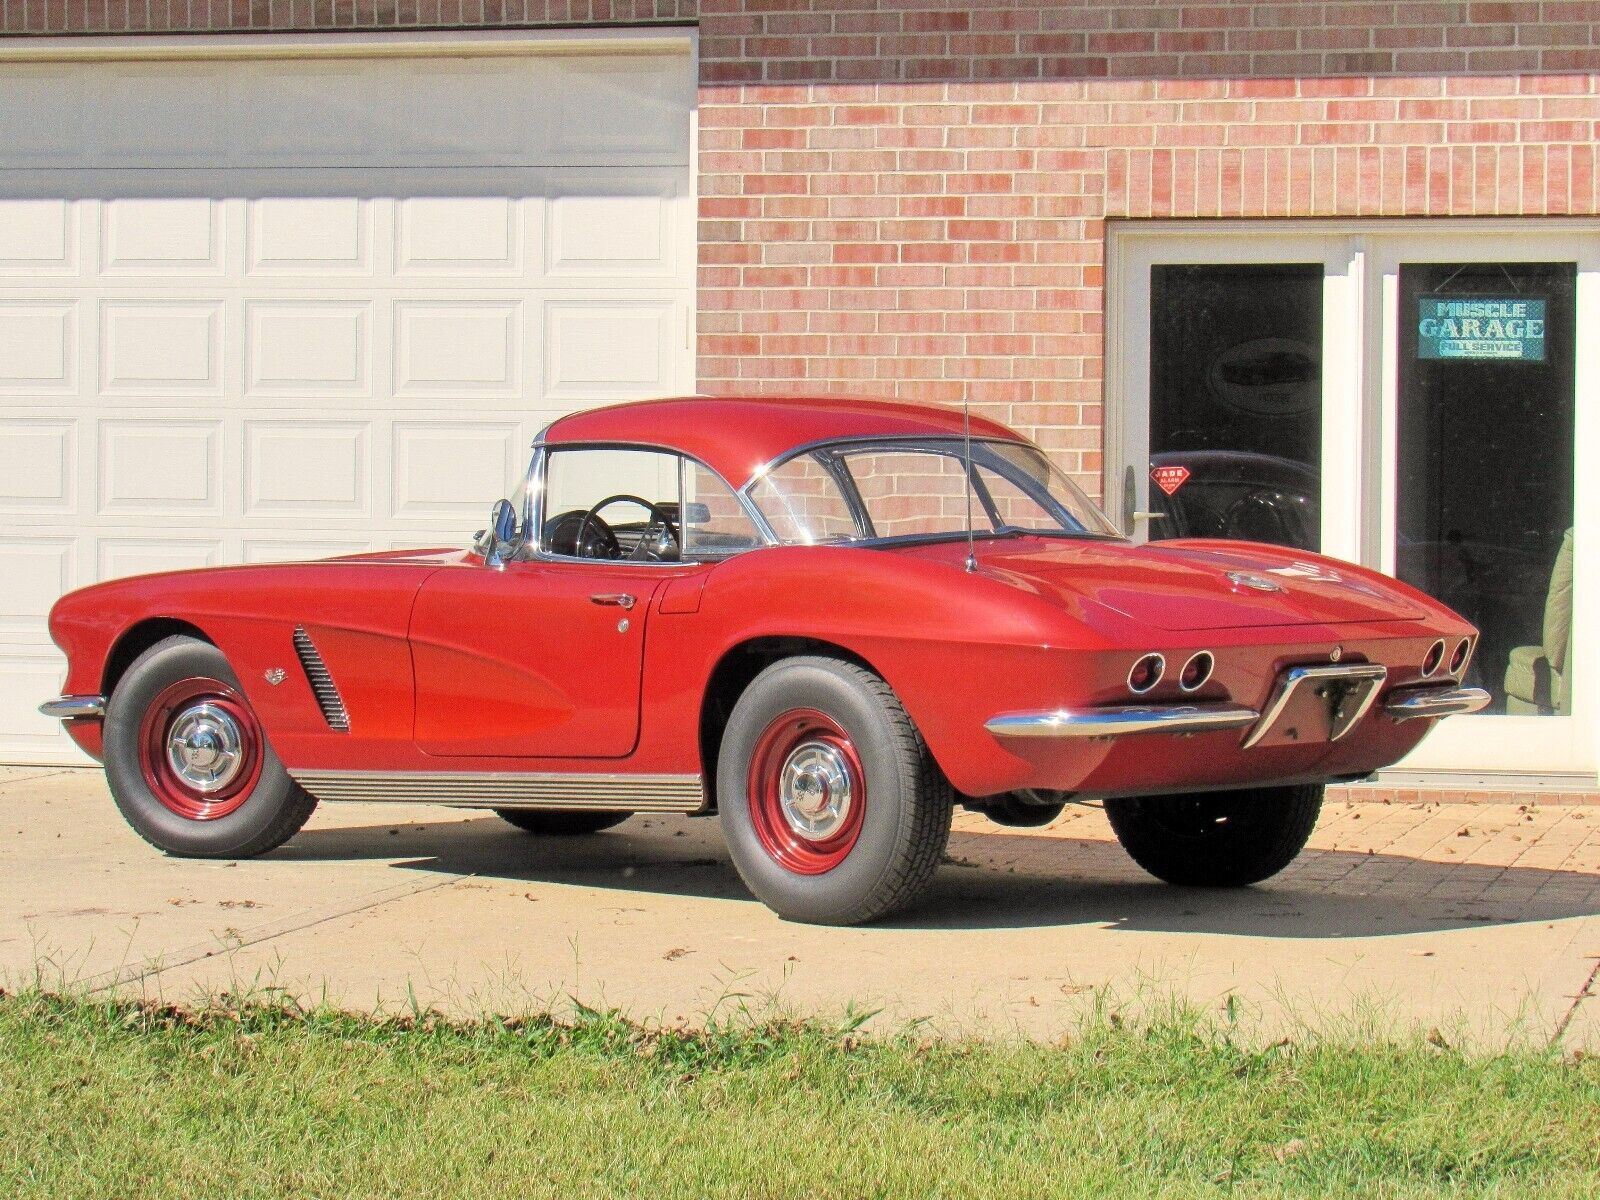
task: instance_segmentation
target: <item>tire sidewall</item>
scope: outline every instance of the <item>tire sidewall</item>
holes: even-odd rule
[[[298,789],[267,741],[257,719],[257,733],[262,759],[261,772],[250,794],[235,811],[211,820],[188,819],[169,809],[153,792],[143,774],[140,755],[141,726],[146,711],[165,688],[190,677],[209,677],[229,684],[242,694],[236,674],[216,646],[187,637],[175,637],[157,644],[135,661],[119,681],[108,702],[104,726],[104,767],[114,800],[127,821],[147,840],[167,852],[190,856],[231,857],[266,834]]]
[[[783,917],[820,924],[851,920],[891,869],[907,831],[907,781],[902,778],[893,725],[881,702],[845,673],[819,661],[780,663],[764,671],[743,693],[729,719],[718,754],[717,793],[720,825],[737,870],[757,897]],[[866,799],[859,836],[844,861],[820,874],[794,873],[774,860],[761,844],[751,816],[748,783],[750,761],[763,731],[786,711],[813,708],[836,720],[853,743],[864,774]]]

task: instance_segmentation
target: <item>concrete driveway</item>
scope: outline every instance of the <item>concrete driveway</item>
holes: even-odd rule
[[[1056,1037],[1097,1002],[1132,1011],[1178,994],[1265,1033],[1361,1022],[1430,1027],[1480,1043],[1527,1038],[1600,1048],[1600,1003],[1590,999],[1600,962],[1600,809],[1576,805],[1331,803],[1306,855],[1274,882],[1229,894],[1172,888],[1152,881],[1126,860],[1097,809],[1072,809],[1047,830],[1011,831],[962,813],[930,901],[902,920],[846,931],[785,924],[747,896],[730,864],[713,820],[641,816],[594,838],[541,842],[485,814],[421,807],[325,804],[302,833],[270,857],[237,863],[166,859],[122,824],[98,771],[11,768],[0,774],[0,973],[7,979],[139,991],[181,1002],[209,992],[271,989],[357,1008],[435,1006],[458,1013],[614,1005],[640,1020],[692,1024],[717,1016],[822,1015],[881,1009],[876,1026],[924,1018],[940,1031]]]

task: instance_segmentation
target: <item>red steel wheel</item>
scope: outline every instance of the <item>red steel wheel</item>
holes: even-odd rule
[[[759,844],[776,863],[797,874],[819,875],[834,869],[847,858],[860,836],[867,801],[864,769],[851,738],[837,721],[816,709],[798,708],[784,712],[770,722],[758,738],[750,760],[748,783],[751,822]]]
[[[180,817],[196,821],[212,821],[234,812],[249,798],[261,775],[263,766],[262,739],[257,721],[243,697],[232,685],[210,677],[189,677],[171,684],[162,690],[143,712],[138,739],[140,768],[148,788],[164,807]]]

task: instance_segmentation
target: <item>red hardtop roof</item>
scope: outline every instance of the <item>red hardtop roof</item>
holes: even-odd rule
[[[858,399],[792,397],[688,397],[634,402],[580,412],[558,419],[545,431],[545,443],[628,442],[666,447],[694,456],[718,472],[736,489],[742,488],[759,468],[795,449],[820,442],[857,437],[961,435],[964,418],[959,410],[930,405]],[[972,436],[1020,441],[1020,436],[997,422],[975,415],[971,419]]]

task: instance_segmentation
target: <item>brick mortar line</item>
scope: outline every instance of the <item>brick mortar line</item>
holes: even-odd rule
[[[289,934],[306,930],[339,918],[353,915],[433,890],[454,885],[472,877],[471,872],[413,884],[396,885],[366,896],[354,903],[300,913],[277,922],[256,927],[235,943],[220,946],[215,942],[191,944],[174,952],[172,956],[156,955],[146,958],[136,965],[112,969],[91,977],[85,985],[89,994],[99,993],[137,979],[158,978],[170,970],[273,940]]]

